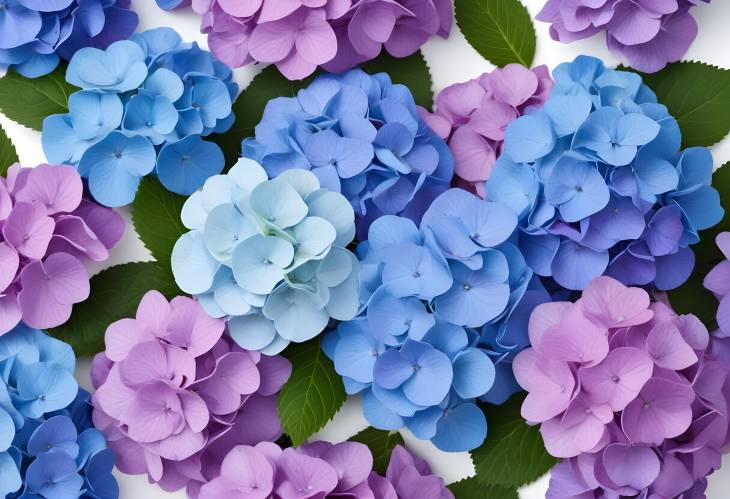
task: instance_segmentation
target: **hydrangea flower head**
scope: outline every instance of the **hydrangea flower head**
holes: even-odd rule
[[[730,299],[726,298],[730,295],[730,232],[722,232],[716,238],[716,242],[724,257],[724,260],[717,264],[707,275],[704,280],[704,286],[716,295],[720,301],[717,313],[717,321],[721,335],[730,337]]]
[[[82,262],[89,261],[105,261],[109,256],[109,251],[120,239],[124,230],[124,220],[112,210],[84,198],[82,180],[74,168],[63,165],[41,165],[31,169],[15,164],[9,168],[6,178],[0,178],[0,221],[2,225],[0,236],[0,335],[12,330],[21,320],[33,328],[48,328],[60,325],[70,318],[73,305],[89,297],[89,276]]]
[[[7,498],[36,497],[59,499],[85,497],[100,499],[117,499],[120,491],[112,474],[115,459],[114,452],[108,449],[104,436],[92,425],[90,395],[79,387],[74,377],[75,359],[73,351],[69,345],[48,336],[44,333],[21,324],[10,332],[0,337],[0,366],[3,374],[0,380],[0,485],[0,495]]]
[[[243,155],[257,160],[272,178],[291,168],[310,170],[319,178],[322,185],[333,191],[340,192],[351,202],[357,216],[358,238],[366,239],[369,224],[383,214],[401,215],[418,221],[433,199],[447,189],[453,175],[453,159],[444,141],[433,132],[419,115],[411,92],[403,85],[393,84],[387,74],[368,75],[361,70],[354,70],[342,75],[327,74],[318,77],[306,88],[299,91],[296,97],[274,99],[267,106],[262,120],[256,127],[256,137],[243,141]]]
[[[504,152],[497,161],[487,186],[487,198],[504,202],[519,213],[520,229],[519,245],[532,269],[539,275],[553,278],[562,288],[581,290],[595,277],[607,274],[628,285],[653,285],[662,290],[673,289],[688,279],[694,266],[694,254],[689,246],[699,241],[698,231],[714,226],[723,216],[718,193],[711,185],[713,162],[709,149],[697,147],[680,150],[681,138],[677,123],[637,74],[608,69],[597,59],[580,55],[574,62],[559,65],[553,73],[555,85],[544,107],[515,120],[505,130]]]
[[[437,95],[434,112],[430,113],[419,107],[419,112],[431,128],[447,141],[454,157],[455,184],[477,194],[481,197],[485,196],[484,183],[489,177],[497,158],[501,153],[506,126],[535,106],[543,105],[553,84],[547,66],[540,66],[530,70],[519,64],[510,64],[472,80],[448,86]]]
[[[276,413],[276,395],[292,370],[287,359],[275,356],[269,357],[239,348],[226,333],[224,321],[209,317],[196,301],[188,297],[175,297],[169,303],[158,291],[150,291],[142,299],[135,318],[122,319],[110,325],[105,334],[106,350],[95,357],[91,374],[96,391],[92,397],[94,423],[106,435],[110,446],[117,453],[119,470],[129,474],[146,474],[168,492],[184,488],[191,492],[219,473],[222,457],[237,445],[253,445],[278,438],[283,432]]]
[[[614,0],[548,0],[542,10],[537,16],[538,20],[551,23],[550,34],[553,39],[567,43],[592,36],[602,31],[606,31],[606,39],[609,50],[627,60],[629,65],[637,70],[649,73],[659,71],[669,63],[681,60],[697,35],[698,29],[697,24],[690,12],[691,8],[701,2],[709,3],[711,0],[642,0],[636,1]]]
[[[678,316],[664,303],[651,303],[649,295],[641,288],[629,288],[612,278],[603,276],[593,280],[577,302],[553,302],[538,306],[530,317],[529,331],[532,347],[518,354],[513,363],[516,379],[528,393],[522,407],[522,416],[530,423],[539,425],[548,453],[566,459],[555,469],[548,496],[552,498],[623,496],[695,497],[687,494],[718,466],[728,430],[728,407],[726,383],[730,366],[712,354],[710,335],[704,325],[693,315]]]
[[[241,347],[271,355],[281,352],[290,342],[305,342],[323,331],[331,319],[348,320],[357,315],[359,264],[357,258],[345,248],[353,239],[355,230],[353,209],[341,194],[322,188],[318,179],[312,172],[298,169],[286,171],[270,180],[263,168],[253,160],[243,158],[225,175],[214,176],[184,204],[182,221],[190,230],[176,242],[172,255],[172,266],[176,281],[183,290],[195,296],[212,317],[229,317],[228,326],[232,336]]]
[[[316,441],[297,448],[282,449],[274,443],[264,442],[254,446],[240,445],[232,449],[223,460],[220,475],[202,486],[198,494],[193,495],[191,499],[216,499],[234,492],[242,496],[255,490],[259,497],[275,499],[286,499],[291,497],[332,499],[340,497],[351,497],[355,499],[418,499],[426,490],[430,499],[454,499],[453,494],[446,488],[442,479],[433,475],[426,462],[414,456],[401,446],[396,446],[393,450],[385,478],[372,471],[373,457],[367,446],[356,442],[345,442],[334,444],[322,441]]]
[[[132,202],[142,177],[154,173],[168,190],[183,195],[191,195],[209,177],[220,172],[224,165],[224,157],[218,145],[201,139],[213,132],[224,132],[232,125],[234,118],[230,107],[239,87],[232,80],[232,70],[195,44],[184,43],[176,32],[169,28],[159,28],[136,34],[131,39],[113,43],[105,50],[84,47],[70,60],[66,75],[66,81],[82,89],[69,97],[69,113],[48,116],[43,123],[42,144],[47,157],[55,162],[74,165],[88,182],[89,190],[97,201],[107,206],[122,206]]]
[[[500,404],[517,390],[510,365],[515,353],[528,345],[527,330],[521,319],[538,303],[550,300],[511,241],[518,219],[511,209],[499,203],[485,201],[461,189],[450,189],[437,198],[423,216],[419,229],[411,219],[390,215],[382,216],[370,226],[368,239],[359,245],[357,252],[362,264],[360,298],[365,312],[355,320],[342,323],[327,337],[324,347],[344,381],[347,393],[362,393],[365,418],[375,427],[392,431],[407,426],[418,438],[431,440],[437,447],[447,451],[464,451],[480,446],[486,435],[486,419],[474,400],[479,397]]]
[[[82,47],[94,47],[103,49],[113,42],[126,39],[133,34],[138,24],[138,15],[130,9],[130,0],[3,0],[0,4],[0,69],[10,67],[29,79],[42,76],[51,72],[57,67],[61,59],[68,60]]]
[[[288,79],[297,80],[309,76],[320,66],[328,71],[342,72],[378,56],[384,48],[393,57],[406,57],[414,53],[432,36],[448,37],[452,23],[452,6],[450,0],[376,0],[364,2],[349,0],[246,0],[241,2],[226,0],[192,0],[193,9],[202,16],[201,31],[208,34],[208,42],[215,56],[233,68],[255,63],[273,63]],[[173,9],[191,4],[189,0],[156,0],[162,9]]]

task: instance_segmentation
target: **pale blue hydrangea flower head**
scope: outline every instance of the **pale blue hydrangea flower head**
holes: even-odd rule
[[[191,230],[177,241],[172,254],[172,266],[176,281],[182,290],[195,296],[212,317],[229,317],[229,332],[241,347],[274,356],[292,342],[305,342],[321,333],[331,320],[350,320],[357,314],[359,305],[358,290],[359,264],[357,258],[345,248],[354,238],[355,229],[353,208],[341,194],[324,189],[315,174],[304,170],[289,170],[270,180],[264,169],[255,161],[243,158],[227,174],[210,177],[201,189],[187,200],[182,211],[183,224]]]
[[[239,87],[232,80],[232,70],[195,44],[183,43],[179,35],[171,28],[158,28],[134,35],[132,39],[113,43],[105,50],[89,47],[79,50],[70,61],[66,75],[66,81],[82,89],[69,97],[69,113],[46,117],[43,124],[42,145],[50,162],[75,165],[88,182],[89,190],[97,201],[108,206],[122,206],[132,202],[142,177],[154,172],[166,189],[182,195],[189,195],[196,191],[208,177],[220,173],[224,165],[224,156],[217,145],[201,138],[215,132],[225,132],[235,120],[230,107]]]

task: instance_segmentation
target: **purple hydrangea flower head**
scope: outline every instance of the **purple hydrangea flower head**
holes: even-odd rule
[[[146,474],[168,492],[185,488],[192,492],[220,473],[222,459],[235,445],[251,445],[276,439],[283,433],[276,411],[276,395],[291,373],[291,365],[286,359],[276,356],[268,357],[239,348],[228,335],[224,321],[209,317],[197,302],[187,297],[175,297],[169,302],[158,291],[150,291],[142,298],[135,317],[123,319],[110,325],[105,334],[106,350],[95,357],[91,374],[96,391],[92,397],[94,423],[106,436],[118,457],[117,465],[122,472],[130,474]]]
[[[307,88],[300,90],[296,97],[275,99],[267,105],[262,121],[257,125],[255,137],[243,141],[243,155],[260,162],[272,178],[291,168],[310,170],[318,177],[322,185],[335,192],[340,192],[350,201],[356,214],[359,239],[366,239],[369,224],[381,215],[389,214],[405,216],[417,222],[433,199],[448,188],[453,174],[453,159],[445,142],[431,130],[419,115],[411,92],[403,85],[393,84],[386,73],[370,75],[359,69],[340,75],[328,74],[317,77]]]
[[[2,224],[0,243],[0,335],[9,332],[21,321],[34,328],[48,328],[60,325],[70,318],[73,305],[89,297],[89,277],[83,263],[90,261],[104,262],[109,256],[109,250],[120,240],[124,230],[124,220],[111,209],[100,206],[84,197],[82,179],[72,167],[60,165],[41,165],[31,169],[16,164],[10,167],[5,178],[0,178],[0,220]]]
[[[104,49],[113,42],[126,39],[133,34],[138,24],[138,15],[130,9],[130,0],[49,0],[45,1],[27,0],[0,0],[0,68],[11,67],[24,76],[34,78],[50,73],[57,67],[61,59],[70,60],[77,51],[84,47],[93,47]]]
[[[728,436],[728,376],[730,365],[714,353],[715,343],[727,340],[709,334],[705,326],[693,315],[677,315],[663,302],[651,302],[648,293],[640,288],[627,287],[609,276],[593,279],[576,302],[553,302],[537,306],[529,320],[529,333],[532,346],[518,354],[513,363],[516,379],[528,394],[522,406],[522,416],[530,423],[539,425],[548,453],[566,459],[554,469],[547,498],[625,496],[702,497],[695,494],[704,489],[705,476],[719,467],[721,454]]]
[[[90,395],[79,387],[74,377],[75,357],[71,346],[50,337],[43,332],[20,324],[10,332],[0,337],[0,365],[3,373],[0,379],[0,484],[0,495],[9,498],[29,497],[64,498],[88,497],[100,499],[117,499],[120,491],[112,474],[115,459],[114,452],[109,449],[102,433],[92,426]]]
[[[537,304],[550,300],[512,241],[517,222],[516,215],[511,209],[499,203],[485,201],[464,190],[454,188],[445,192],[434,201],[424,215],[419,229],[411,219],[390,215],[381,216],[370,226],[368,239],[358,244],[357,253],[361,262],[360,295],[362,314],[353,320],[342,323],[326,337],[324,348],[344,381],[347,393],[362,393],[365,418],[375,427],[392,431],[407,426],[418,438],[429,440],[444,451],[465,451],[479,446],[486,436],[486,419],[474,400],[479,398],[499,404],[519,389],[511,373],[511,362],[516,352],[528,346],[526,323],[523,319]]]
[[[385,478],[372,470],[373,458],[368,446],[355,442],[345,442],[334,444],[322,441],[316,441],[297,448],[282,449],[272,442],[263,442],[254,446],[240,445],[233,448],[223,459],[219,475],[202,486],[199,491],[189,496],[193,499],[216,499],[232,493],[239,496],[284,499],[296,497],[303,499],[315,498],[330,499],[345,497],[357,499],[415,499],[424,495],[430,499],[453,499],[453,494],[446,488],[442,479],[433,475],[427,464],[399,445],[394,448]]]
[[[695,5],[701,2],[709,3],[709,0],[548,0],[536,19],[551,23],[550,34],[553,39],[567,43],[592,36],[605,30],[609,50],[625,59],[632,68],[649,73],[659,71],[669,63],[678,61],[682,58],[697,35],[698,29],[697,24],[689,11]]]
[[[202,186],[205,180],[223,169],[224,159],[222,152],[216,144],[201,139],[211,133],[226,131],[233,124],[232,101],[238,90],[230,69],[194,43],[184,43],[176,32],[169,28],[159,28],[136,34],[131,39],[113,43],[104,50],[89,47],[78,51],[71,60],[66,75],[67,81],[82,89],[69,97],[69,113],[48,116],[43,123],[42,143],[46,155],[54,162],[74,165],[87,181],[92,197],[106,206],[122,206],[132,202],[142,177],[154,173],[168,190],[183,195],[189,195]]]
[[[677,123],[637,74],[608,69],[597,59],[580,55],[574,62],[559,65],[553,72],[555,85],[544,106],[513,121],[506,129],[503,153],[498,159],[486,185],[487,199],[501,201],[519,213],[520,227],[519,246],[530,266],[538,275],[554,279],[562,288],[581,290],[594,278],[605,273],[628,285],[652,285],[663,290],[674,289],[688,278],[694,268],[694,253],[689,246],[699,241],[698,231],[714,226],[724,216],[718,193],[711,185],[713,162],[709,149],[697,147],[680,150],[681,136]]]
[[[192,8],[201,15],[201,31],[208,34],[209,45],[216,56],[231,67],[238,67],[253,63],[274,63],[283,75],[292,80],[304,79],[320,67],[333,72],[345,72],[360,63],[376,58],[384,49],[394,57],[406,57],[416,52],[430,37],[436,35],[446,38],[449,34],[452,22],[452,5],[450,0],[370,0],[365,2],[348,0],[198,0],[156,0],[162,9],[172,9],[192,4]]]
[[[431,128],[447,141],[454,157],[455,185],[476,193],[481,197],[485,196],[484,182],[489,178],[497,157],[501,154],[505,127],[533,107],[543,105],[553,84],[547,66],[540,66],[530,70],[518,64],[510,64],[469,81],[452,85],[444,89],[437,95],[434,112],[430,113],[421,107],[419,112]]]
[[[724,336],[730,337],[730,299],[726,298],[730,295],[730,232],[722,232],[716,238],[716,242],[725,259],[715,266],[704,279],[704,286],[716,295],[720,302],[717,314],[717,320],[720,331]]]

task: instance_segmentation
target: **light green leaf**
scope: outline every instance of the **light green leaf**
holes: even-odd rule
[[[175,243],[187,230],[182,223],[180,215],[186,198],[170,192],[153,176],[145,176],[141,183],[132,206],[132,219],[135,229],[143,243],[162,268],[171,271],[171,254]]]
[[[661,71],[651,74],[642,74],[644,81],[656,94],[660,103],[666,105],[670,112],[677,120],[682,131],[683,147],[710,146],[720,141],[730,130],[730,71],[700,62],[689,61],[671,64]]]
[[[17,153],[13,144],[0,124],[0,175],[5,176],[9,166],[19,161],[18,158]]]
[[[712,185],[719,192],[721,205],[725,208],[725,215],[722,221],[714,227],[699,233],[700,240],[698,244],[691,246],[696,258],[694,271],[688,280],[681,286],[668,292],[669,299],[675,311],[681,314],[695,314],[712,332],[716,327],[716,314],[718,306],[718,302],[713,293],[706,289],[703,284],[704,278],[713,267],[725,259],[722,253],[716,245],[715,238],[721,232],[730,231],[730,161],[714,171]]]
[[[476,477],[481,484],[493,487],[514,489],[538,479],[550,470],[558,460],[546,452],[538,426],[528,426],[520,415],[520,408],[525,394],[514,396],[501,406],[488,405],[484,408],[488,423],[489,433],[484,445],[470,452],[477,472]]]
[[[467,40],[481,55],[492,63],[500,67],[513,63],[518,63],[530,68],[534,57],[536,46],[536,34],[528,11],[519,0],[455,0],[456,16],[457,23]]]
[[[126,317],[133,317],[143,295],[150,290],[158,290],[169,299],[180,293],[170,273],[160,268],[155,262],[138,262],[113,266],[92,277],[90,295],[87,300],[74,306],[71,318],[64,324],[47,331],[53,336],[70,344],[78,356],[90,356],[104,350],[104,333],[111,323]]]
[[[263,69],[241,93],[232,105],[236,119],[231,129],[223,134],[213,134],[209,138],[220,146],[225,155],[227,168],[232,167],[241,154],[241,142],[245,138],[254,136],[256,125],[261,121],[266,104],[272,99],[279,97],[295,97],[298,91],[311,83],[315,76],[299,81],[291,81],[282,76],[275,66],[271,65]],[[427,66],[420,52],[403,59],[396,59],[384,52],[382,56],[365,64],[362,69],[371,73],[387,71],[394,82],[407,85],[413,92],[417,103],[430,108],[432,104],[431,77]]]
[[[65,82],[65,65],[61,65],[53,73],[37,78],[29,79],[20,75],[12,69],[0,80],[0,111],[10,119],[18,123],[37,131],[41,131],[43,119],[50,115],[68,112],[68,99],[70,95],[79,89]]]
[[[403,437],[397,432],[380,430],[370,427],[355,435],[350,440],[362,443],[369,447],[373,455],[374,463],[373,468],[378,474],[385,475],[393,449],[398,445],[404,445]]]
[[[278,399],[278,413],[285,431],[290,437],[295,446],[300,445],[332,419],[337,411],[344,403],[346,396],[341,377],[335,372],[333,364],[326,356],[320,347],[320,341],[317,339],[300,344],[291,343],[283,353],[291,361],[293,368],[292,373],[287,383],[283,386]]]
[[[518,495],[516,489],[511,489],[487,486],[480,483],[475,476],[450,484],[448,487],[457,499],[518,499]]]

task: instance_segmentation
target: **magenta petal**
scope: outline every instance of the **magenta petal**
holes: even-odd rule
[[[20,254],[32,259],[40,259],[45,256],[55,225],[54,220],[47,215],[46,209],[43,205],[20,202],[15,204],[3,227],[2,233],[6,241],[16,249]]]
[[[282,20],[257,25],[252,34],[248,46],[250,53],[257,61],[264,62],[275,63],[283,60],[291,53],[294,46],[296,35],[296,26],[292,26],[289,22]]]
[[[663,321],[654,326],[648,336],[646,346],[647,351],[658,366],[677,371],[684,369],[694,364],[698,361],[698,357],[691,347],[684,339],[678,328],[673,321]]]
[[[123,382],[131,388],[135,388],[159,381],[175,387],[180,387],[195,379],[196,366],[194,357],[183,349],[170,345],[164,345],[156,341],[150,341],[138,344],[131,349],[125,359],[119,363],[120,375]]]
[[[489,178],[496,159],[496,152],[487,139],[480,135],[469,126],[463,126],[455,130],[449,143],[454,155],[455,165],[455,173],[460,177],[466,180],[473,181],[485,180]]]
[[[530,315],[528,327],[530,342],[533,347],[539,351],[542,338],[547,330],[559,324],[563,315],[569,308],[574,305],[570,302],[548,302],[537,306]]]
[[[607,330],[584,316],[579,306],[574,305],[567,310],[558,326],[550,328],[545,332],[540,341],[540,353],[546,357],[557,360],[590,364],[598,362],[604,359],[608,352]]]
[[[65,165],[45,165],[34,167],[27,176],[25,183],[15,194],[16,202],[38,203],[46,207],[48,215],[61,212],[70,213],[78,207],[82,199],[83,189],[81,178],[75,168]]]
[[[205,495],[210,494],[215,486],[222,491],[228,490],[237,492],[253,499],[265,499],[271,494],[274,483],[274,469],[264,454],[256,448],[248,446],[236,446],[224,458],[221,468],[221,477],[208,484],[204,485],[201,491],[203,493],[202,498],[216,499],[222,495]],[[218,485],[208,486],[220,480],[225,481],[225,488]]]
[[[159,441],[181,431],[185,424],[182,413],[182,407],[179,397],[172,389],[160,383],[143,386],[134,391],[134,396],[129,400],[124,421],[128,426],[128,433],[131,438],[140,443],[149,443]]]
[[[139,343],[146,341],[151,341],[156,339],[155,337],[140,328],[139,322],[134,319],[125,318],[110,324],[105,333],[105,344],[106,348],[105,352],[107,357],[114,362],[118,362],[125,359],[131,349]]]
[[[150,335],[155,336],[163,331],[167,331],[171,310],[170,305],[166,299],[159,291],[153,290],[146,292],[137,308],[136,319],[140,324],[140,326],[148,331]]]
[[[628,404],[622,413],[621,424],[626,435],[633,443],[652,443],[657,445],[661,444],[664,439],[678,436],[688,428],[692,420],[692,410],[691,405],[695,398],[694,390],[686,384],[674,382],[663,378],[653,377],[645,384],[638,397]]]
[[[209,351],[216,344],[223,334],[225,326],[224,320],[212,318],[205,313],[197,302],[187,297],[175,297],[171,303],[171,312],[167,328],[168,333],[165,339],[171,343],[186,349],[196,358]],[[153,299],[159,303],[159,307],[164,308],[158,296]]]
[[[575,379],[570,368],[566,363],[539,358],[533,349],[526,349],[518,354],[512,365],[514,373],[518,383],[529,392],[521,407],[521,414],[529,422],[542,422],[557,416],[566,409],[572,397],[575,384]]]
[[[488,80],[495,99],[516,108],[524,103],[535,94],[538,88],[538,79],[536,74],[532,71],[519,64],[509,64],[500,69],[495,69],[489,76]]]
[[[603,276],[594,279],[585,289],[582,296],[581,302],[586,315],[599,321],[607,328],[627,327],[647,322],[652,318],[653,312],[649,310],[650,298],[647,292],[640,288],[628,287],[613,278]]]
[[[620,411],[631,401],[636,397],[643,386],[651,377],[654,366],[648,355],[639,349],[628,347],[622,347],[611,351],[605,359],[598,365],[588,368],[582,368],[578,371],[581,387],[594,403],[608,403],[612,410],[616,412]]]

